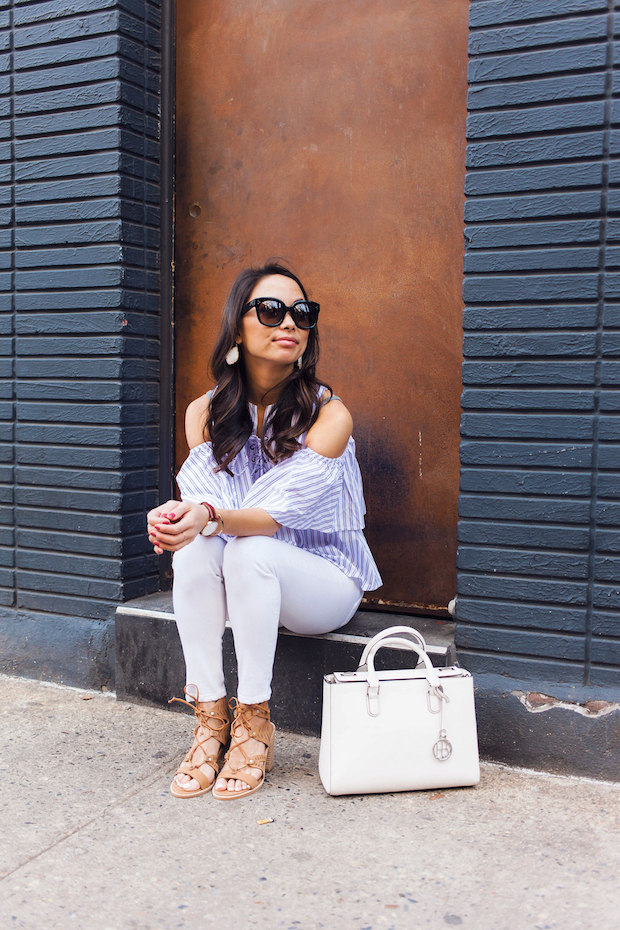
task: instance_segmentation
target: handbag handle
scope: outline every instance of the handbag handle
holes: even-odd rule
[[[427,701],[430,713],[436,713],[441,707],[444,696],[438,675],[426,651],[426,644],[422,635],[413,628],[405,626],[394,626],[377,633],[366,646],[362,654],[358,671],[366,671],[367,677],[367,705],[368,713],[372,716],[377,716],[379,712],[379,695],[380,687],[378,675],[374,666],[375,655],[379,648],[386,646],[393,646],[415,652],[424,664],[424,672],[429,688]],[[416,642],[394,635],[405,634],[412,636]],[[437,710],[432,709],[431,702],[434,698],[437,702]]]
[[[418,631],[411,627],[405,626],[395,626],[384,629],[374,636],[366,646],[363,652],[358,669],[362,669],[367,662],[368,655],[375,644],[396,634],[407,634],[412,636],[423,650],[426,651],[426,644],[422,635]]]
[[[372,645],[367,657],[367,678],[369,686],[374,687],[378,687],[379,683],[377,673],[374,666],[374,660],[377,651],[384,646],[396,646],[400,648],[415,652],[425,665],[425,676],[428,681],[431,688],[436,688],[440,686],[440,682],[439,677],[427,653],[416,643],[397,637],[383,638]]]
[[[425,650],[416,643],[397,637],[390,637],[382,636],[371,642],[367,657],[367,684],[366,695],[367,711],[370,716],[375,717],[379,715],[379,701],[380,685],[379,678],[374,666],[375,653],[383,646],[395,646],[415,652],[425,665],[424,672],[428,685],[427,702],[429,713],[437,713],[441,711],[443,700],[448,700],[441,685],[438,674]]]

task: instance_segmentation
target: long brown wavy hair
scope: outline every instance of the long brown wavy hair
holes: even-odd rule
[[[297,283],[307,300],[306,290],[296,275],[276,260],[270,260],[261,267],[244,269],[235,279],[225,304],[220,328],[210,361],[210,370],[216,385],[208,409],[205,433],[211,440],[218,471],[224,470],[231,473],[229,466],[246,443],[252,432],[253,426],[248,406],[247,376],[242,352],[237,363],[233,365],[226,364],[226,355],[236,342],[245,306],[254,288],[263,278],[273,275],[286,276]],[[261,442],[266,455],[277,463],[291,456],[301,447],[298,438],[314,424],[319,414],[318,392],[321,386],[332,392],[329,386],[316,377],[316,367],[319,356],[319,339],[317,326],[308,331],[308,342],[302,358],[302,368],[295,365],[291,374],[283,381],[279,395],[263,425]]]

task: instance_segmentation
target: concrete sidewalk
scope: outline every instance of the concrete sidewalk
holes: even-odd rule
[[[402,930],[456,926],[478,930],[571,930],[620,926],[620,786],[524,773],[486,764],[478,788],[332,799],[322,790],[317,771],[318,739],[279,733],[276,748],[276,765],[262,791],[244,801],[224,803],[205,797],[180,802],[167,793],[171,776],[191,742],[193,717],[114,701],[113,696],[0,677],[0,709],[2,713],[2,780],[0,876],[0,928],[115,930],[150,930],[265,927],[292,930]],[[257,821],[270,816],[275,822],[259,826]]]

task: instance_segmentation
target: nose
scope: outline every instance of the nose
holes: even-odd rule
[[[292,318],[290,311],[287,310],[285,316],[280,325],[283,328],[295,328],[296,324]]]

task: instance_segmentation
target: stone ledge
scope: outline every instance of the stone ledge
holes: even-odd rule
[[[476,708],[481,758],[515,766],[558,774],[587,777],[620,783],[620,683],[613,689],[587,688],[571,689],[556,682],[529,682],[492,674],[474,673]],[[577,692],[567,699],[570,690]]]
[[[438,666],[453,665],[456,658],[453,637],[454,624],[435,619],[374,612],[358,611],[347,625],[336,632],[318,636],[303,636],[281,629],[276,654],[271,705],[273,718],[278,726],[298,732],[318,735],[320,731],[323,675],[335,671],[347,671],[356,669],[364,646],[379,631],[393,625],[412,625],[425,637],[433,663]],[[166,707],[171,696],[182,696],[185,679],[183,657],[173,611],[171,593],[158,593],[133,600],[116,609],[116,690],[118,699]],[[412,652],[387,647],[378,654],[377,668],[409,668],[412,663]],[[231,695],[236,692],[236,665],[231,630],[227,627],[224,638],[224,664],[228,690]]]
[[[542,771],[614,781],[620,780],[620,682],[617,689],[580,688],[555,682],[525,681],[507,676],[473,672],[481,758]],[[271,709],[277,726],[299,733],[320,735],[321,718],[322,676],[332,671],[356,669],[364,644],[378,631],[392,625],[412,625],[425,635],[435,665],[455,664],[453,625],[429,618],[359,611],[345,628],[321,637],[305,637],[281,631],[276,654]],[[183,695],[184,661],[169,594],[155,594],[129,602],[116,610],[116,686],[118,699],[165,707],[170,697]],[[229,695],[236,693],[236,668],[231,629],[227,629],[224,638],[224,664]],[[388,648],[378,652],[378,667],[410,667],[412,653]],[[462,654],[462,663],[467,667],[468,654]]]

